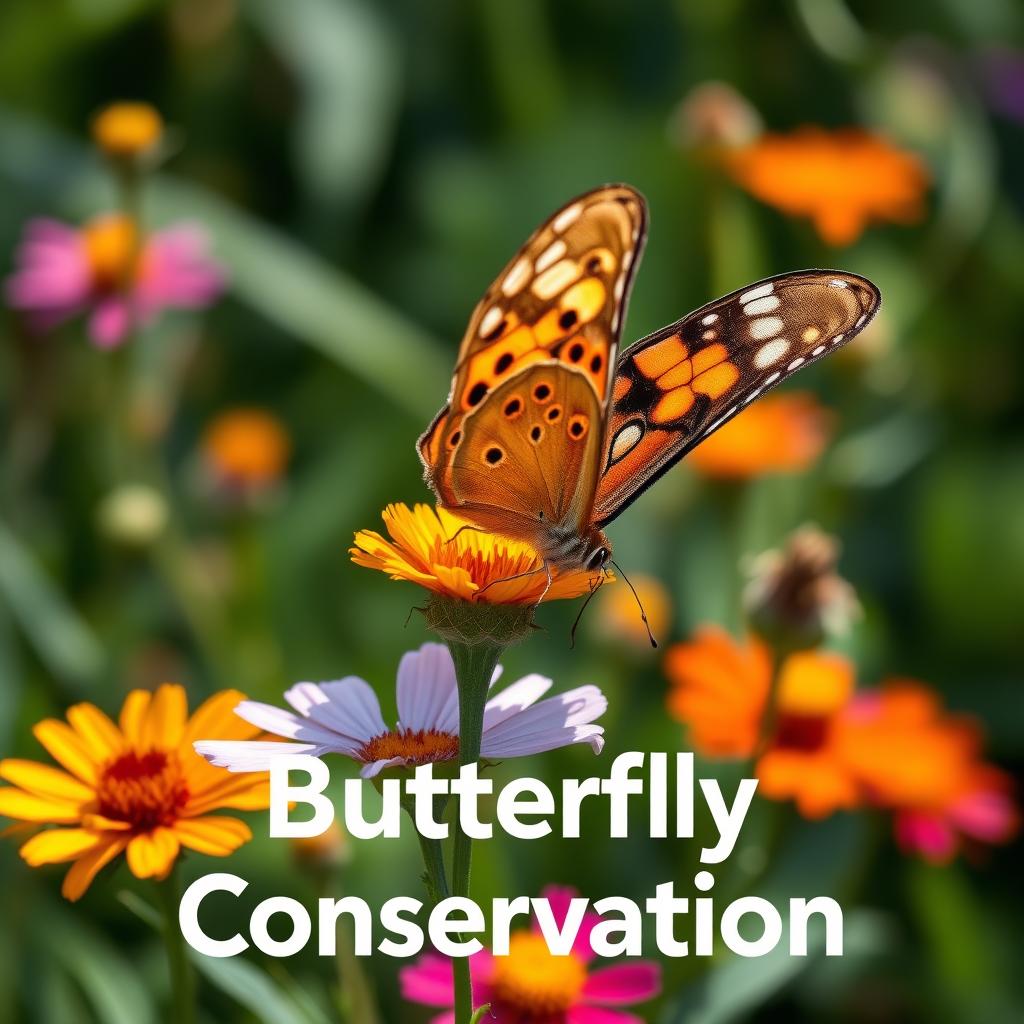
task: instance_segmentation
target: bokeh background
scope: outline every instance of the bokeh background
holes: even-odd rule
[[[399,655],[426,639],[415,588],[353,566],[346,553],[355,529],[377,526],[386,502],[427,500],[413,441],[443,400],[458,341],[474,302],[537,222],[570,196],[605,181],[629,181],[648,197],[653,223],[624,334],[631,341],[725,291],[781,271],[827,264],[871,276],[886,297],[882,317],[849,350],[797,379],[831,410],[827,449],[804,470],[724,483],[681,466],[612,527],[617,559],[627,572],[656,576],[672,595],[664,645],[711,621],[737,628],[743,557],[780,544],[789,530],[812,519],[843,541],[842,566],[866,612],[839,646],[855,659],[862,682],[912,674],[985,723],[990,758],[1014,771],[1024,756],[1021,605],[1024,568],[1024,337],[1024,50],[1024,10],[1011,0],[912,2],[673,3],[307,0],[7,0],[0,13],[0,267],[8,274],[25,221],[39,214],[76,222],[117,203],[113,179],[88,142],[94,111],[120,97],[150,101],[170,124],[171,154],[144,191],[146,224],[191,220],[205,227],[231,286],[207,313],[166,315],[131,347],[135,422],[159,474],[171,524],[153,536],[101,511],[126,474],[111,450],[110,354],[90,346],[80,322],[39,337],[12,311],[0,313],[0,752],[40,758],[30,725],[84,698],[114,713],[128,689],[174,678],[197,700],[226,685],[272,701],[292,682],[358,673],[373,682],[389,712]],[[845,958],[685,961],[666,965],[666,994],[643,1013],[666,1024],[737,1021],[1013,1021],[1024,1015],[1020,847],[936,868],[897,852],[884,822],[843,814],[813,825],[790,816],[781,848],[755,816],[718,890],[840,895],[848,914]],[[118,895],[145,889],[122,867],[105,873],[76,907],[59,898],[59,870],[30,870],[9,840],[0,844],[0,1022],[145,1024],[162,1019],[167,983],[158,939]],[[704,81],[728,81],[772,130],[864,125],[921,157],[932,178],[921,217],[912,225],[873,225],[845,249],[828,248],[811,227],[747,196],[701,150],[679,104]],[[569,650],[573,606],[543,608],[544,631],[506,656],[508,678],[539,670],[565,688],[593,680],[609,693],[608,748],[598,764],[580,747],[498,770],[553,778],[591,774],[621,750],[681,750],[684,730],[666,714],[661,657],[607,629],[599,607]],[[476,896],[533,894],[549,881],[644,900],[657,881],[693,879],[692,843],[601,840],[606,824],[595,817],[585,840],[495,841],[477,851]],[[221,962],[203,982],[205,1021],[310,1024],[334,1019],[335,964],[311,953],[284,962]],[[219,491],[202,459],[203,433],[217,414],[238,405],[270,411],[290,438],[291,457],[272,487],[255,499]],[[224,866],[253,882],[245,898],[222,907],[226,935],[258,898],[285,893],[313,902],[312,877],[253,815],[257,837]],[[421,889],[412,834],[401,842],[354,843],[331,889],[382,900]],[[367,964],[387,1022],[425,1022],[428,1012],[398,1000],[395,962],[378,956]],[[194,855],[189,876],[223,866]]]

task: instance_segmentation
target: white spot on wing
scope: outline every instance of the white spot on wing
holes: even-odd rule
[[[825,345],[821,345],[813,349],[812,356],[817,356],[821,354],[825,349]]]
[[[542,272],[552,265],[566,253],[567,249],[566,243],[561,239],[557,239],[538,257],[535,263],[535,269],[538,274]]]
[[[790,342],[782,338],[778,338],[762,346],[754,356],[754,364],[760,369],[764,369],[781,359],[790,348]]]
[[[834,345],[840,343],[844,339],[845,335],[840,333],[833,339],[832,344]]]
[[[704,317],[701,321],[704,326],[708,326],[714,323],[719,319],[718,314],[712,313]]]
[[[847,282],[838,279],[834,279],[829,281],[829,286],[837,288],[845,288],[849,287]]]
[[[569,259],[564,259],[552,266],[534,280],[532,290],[537,297],[543,300],[551,299],[579,278],[581,271],[576,261]]]
[[[788,371],[792,371],[796,369],[805,362],[804,357],[798,357],[791,362],[787,368]]]
[[[774,289],[774,284],[770,282],[750,290],[742,294],[739,299],[741,304],[770,295]]]
[[[762,340],[776,336],[784,329],[784,323],[782,319],[778,317],[763,317],[765,318],[755,319],[749,325],[749,332],[751,337],[756,340]]]
[[[484,315],[480,322],[479,333],[480,337],[485,337],[490,334],[499,324],[503,317],[502,310],[496,306],[492,306]]]
[[[611,451],[611,462],[617,462],[632,450],[640,440],[643,434],[642,429],[635,423],[626,426],[620,431],[614,440]]]
[[[513,296],[522,290],[532,275],[532,269],[528,260],[523,256],[513,266],[506,275],[501,284],[501,290],[507,296]]]
[[[778,308],[781,304],[781,300],[775,295],[771,295],[766,297],[752,300],[743,306],[744,311],[749,317],[771,312]]]
[[[583,203],[575,203],[561,211],[554,219],[552,223],[552,227],[556,233],[561,233],[577,220],[582,212],[583,208]]]

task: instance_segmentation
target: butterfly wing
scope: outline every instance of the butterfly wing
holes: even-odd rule
[[[589,522],[600,467],[602,406],[586,373],[552,360],[531,365],[499,385],[484,404],[463,419],[459,438],[451,455],[446,487],[452,498],[451,507],[482,526],[529,540],[547,535],[576,536]]]
[[[864,277],[836,271],[809,271],[770,278],[716,300],[629,347],[617,362],[602,468],[593,517],[597,527],[608,523],[676,462],[765,391],[852,339],[871,319],[881,303],[879,290]]]
[[[505,268],[475,308],[460,349],[449,400],[417,444],[428,482],[445,504],[457,504],[448,482],[465,418],[486,404],[492,392],[533,364],[555,361],[573,368],[589,382],[600,404],[607,402],[624,307],[646,230],[646,205],[641,195],[627,185],[608,185],[573,199],[542,224]]]

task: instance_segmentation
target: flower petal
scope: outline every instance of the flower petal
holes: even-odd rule
[[[661,970],[658,964],[647,961],[620,964],[596,970],[589,975],[582,991],[582,998],[587,1001],[607,1005],[628,1005],[650,999],[658,995],[661,989]]]
[[[458,694],[454,664],[449,650],[442,644],[424,643],[419,650],[406,653],[402,658],[398,669],[396,691],[400,727],[411,731],[432,730],[455,732],[458,727]]]
[[[644,1024],[643,1019],[633,1014],[596,1006],[581,1005],[570,1008],[566,1013],[566,1024]]]
[[[217,816],[206,816],[197,818],[178,820],[172,828],[182,845],[198,852],[214,856],[227,856],[253,837],[249,826],[236,818]]]
[[[235,712],[239,717],[263,730],[282,737],[306,742],[329,749],[340,749],[346,752],[355,745],[354,741],[337,732],[280,708],[260,702],[247,700],[239,704]]]
[[[231,740],[244,740],[250,738],[256,734],[254,727],[235,714],[236,707],[247,698],[238,690],[230,689],[218,692],[201,704],[192,715],[186,725],[182,742],[190,748],[196,740],[216,739]]]
[[[59,863],[75,859],[100,844],[106,844],[107,840],[102,834],[84,829],[53,829],[38,833],[21,846],[19,853],[30,866],[35,867],[46,864]]]
[[[136,835],[130,839],[127,848],[127,860],[129,868],[137,878],[153,878],[162,879],[168,874],[180,849],[179,839],[170,828],[160,827],[149,832]]]
[[[82,855],[72,866],[65,877],[61,890],[64,897],[73,902],[78,900],[88,888],[98,872],[125,849],[129,841],[128,836],[119,836],[104,845],[100,845]]]
[[[487,702],[485,712],[483,727],[485,733],[507,719],[533,705],[554,685],[551,679],[535,674],[531,674],[513,683]]]
[[[133,689],[126,697],[119,716],[119,723],[121,731],[129,744],[136,745],[141,742],[141,734],[142,724],[146,718],[152,695],[150,691],[139,689]]]
[[[350,676],[339,680],[320,683],[300,683],[286,691],[285,699],[309,720],[361,744],[373,737],[387,731],[376,694],[367,682],[356,676]]]
[[[62,770],[46,765],[27,760],[15,759],[6,759],[0,762],[0,777],[37,796],[75,803],[83,803],[92,799],[94,794],[92,789]]]
[[[199,741],[194,744],[195,751],[208,760],[211,764],[228,769],[231,772],[268,772],[273,758],[295,754],[310,754],[317,755],[324,749],[314,744],[286,743],[270,741],[217,741]]]
[[[46,822],[58,824],[72,824],[80,821],[81,811],[78,804],[38,796],[10,787],[5,787],[0,790],[0,815],[23,821]]]
[[[434,953],[425,953],[413,964],[399,969],[399,981],[402,998],[422,1005],[438,1007],[448,1007],[454,1004],[454,991],[453,968],[451,960]]]
[[[596,686],[584,686],[552,698],[547,699],[505,719],[484,735],[481,752],[486,757],[519,756],[542,752],[578,742],[589,742],[598,751],[603,743],[600,737],[604,729],[589,724],[606,711],[607,700]]]
[[[92,703],[81,703],[68,708],[67,719],[70,725],[81,739],[92,756],[98,762],[104,761],[120,752],[124,746],[124,737],[113,721]]]
[[[177,684],[162,684],[154,693],[142,722],[140,732],[140,742],[144,747],[168,750],[176,747],[181,743],[187,718],[187,701],[184,688]]]
[[[37,739],[55,759],[74,775],[87,784],[94,784],[98,778],[98,762],[80,736],[65,723],[55,719],[46,719],[33,726],[33,733]]]

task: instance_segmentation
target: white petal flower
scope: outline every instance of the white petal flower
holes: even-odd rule
[[[253,701],[243,701],[235,710],[239,716],[267,732],[295,742],[253,741],[197,741],[194,749],[212,763],[235,772],[266,771],[275,755],[340,753],[362,764],[361,774],[369,779],[388,767],[452,761],[458,758],[459,730],[458,692],[453,661],[445,645],[429,643],[403,656],[397,674],[396,690],[399,724],[390,731],[382,718],[379,701],[368,683],[354,676],[326,683],[298,683],[283,695],[294,712]],[[539,699],[552,687],[552,680],[532,673],[490,698],[485,707],[481,753],[485,759],[523,756],[577,743],[588,743],[596,754],[603,748],[603,727],[593,724],[607,709],[607,700],[597,686],[584,686],[549,699]],[[497,668],[492,679],[492,687],[501,673]]]

